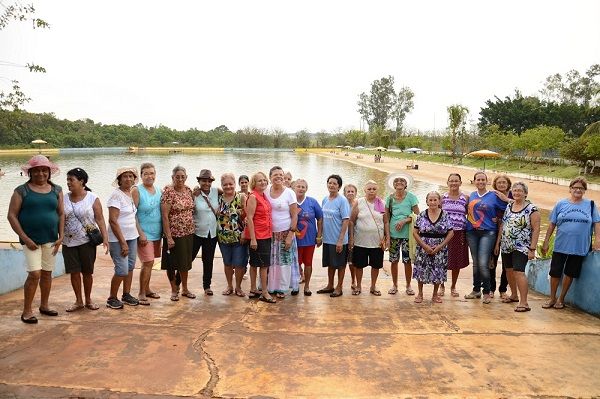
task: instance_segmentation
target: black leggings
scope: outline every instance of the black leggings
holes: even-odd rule
[[[213,267],[213,263],[216,245],[217,245],[217,238],[211,238],[209,232],[209,237],[200,237],[194,234],[192,255],[194,260],[196,258],[201,248],[202,248],[202,252],[201,256],[203,267],[203,289],[209,289],[211,286]]]

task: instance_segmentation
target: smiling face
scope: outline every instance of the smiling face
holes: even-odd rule
[[[284,180],[284,174],[283,170],[279,169],[275,169],[271,171],[270,176],[271,184],[276,187],[280,187],[283,186]]]
[[[212,181],[211,179],[206,179],[202,178],[204,179],[198,179],[199,184],[202,191],[207,194],[210,192]]]
[[[576,182],[571,185],[569,189],[570,191],[571,197],[573,200],[578,201],[582,199],[586,191],[586,190],[582,183],[580,182]]]
[[[435,210],[440,208],[440,204],[441,200],[439,195],[437,192],[433,192],[428,194],[426,198],[426,202],[429,208],[430,209]]]
[[[291,187],[292,180],[293,178],[291,173],[290,172],[286,172],[284,175],[284,185],[289,188],[290,187]]]
[[[72,175],[67,175],[67,180],[66,178],[68,190],[73,193],[78,192],[82,190],[84,185],[83,182]]]
[[[119,176],[118,181],[119,187],[124,190],[128,190],[134,185],[135,181],[135,177],[134,173],[130,172],[124,172]]]
[[[487,175],[483,173],[477,173],[474,177],[474,183],[476,187],[479,191],[483,191],[486,190],[487,180],[488,182]]]
[[[514,185],[511,191],[512,191],[512,195],[514,200],[516,201],[520,201],[525,199],[526,198],[526,194],[525,191],[522,186],[518,185]]]
[[[268,180],[266,176],[264,174],[260,173],[261,174],[257,174],[256,179],[254,190],[256,190],[260,192],[262,192],[267,189],[268,184]]]
[[[234,178],[228,176],[221,178],[221,187],[223,191],[223,193],[229,196],[234,194],[236,185],[235,182],[235,178]]]
[[[395,178],[393,182],[394,189],[399,193],[403,192],[406,188],[407,187],[407,183],[405,179],[401,178]]]
[[[181,170],[177,170],[172,176],[172,178],[173,186],[177,189],[183,188],[187,179],[187,175],[185,171]]]
[[[503,177],[501,177],[496,180],[496,189],[501,192],[506,194],[509,190],[509,182]]]
[[[153,167],[147,167],[149,168],[144,168],[141,172],[141,177],[143,185],[147,187],[152,187],[155,181],[156,175],[155,168]]]
[[[248,191],[249,183],[250,182],[246,179],[243,178],[239,180],[240,190],[242,192],[247,193]]]
[[[48,182],[51,173],[49,168],[45,166],[41,166],[37,167],[34,167],[30,169],[29,170],[29,174],[32,182],[38,184],[44,184]]]
[[[447,185],[450,191],[454,192],[458,191],[462,183],[460,177],[456,175],[450,175],[447,182]]]

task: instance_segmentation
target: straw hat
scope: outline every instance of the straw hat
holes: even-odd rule
[[[121,167],[123,168],[118,168],[116,172],[116,176],[114,181],[112,185],[115,187],[118,187],[118,179],[123,173],[130,172],[134,175],[135,179],[134,181],[134,185],[137,184],[138,180],[138,173],[136,168],[134,167]]]
[[[216,180],[215,179],[212,174],[212,172],[208,169],[202,169],[200,172],[199,176],[197,178],[198,181],[205,179],[207,179],[212,181]]]
[[[21,167],[21,169],[24,173],[28,174],[31,168],[40,167],[46,167],[50,169],[51,176],[59,172],[59,167],[55,164],[51,162],[46,156],[38,154],[32,157],[26,164]]]
[[[391,173],[386,179],[387,186],[391,188],[393,190],[395,190],[394,184],[394,180],[398,178],[402,178],[402,179],[406,180],[407,184],[406,189],[407,190],[413,185],[414,181],[413,177],[410,175],[406,173],[402,172],[398,172],[394,173]]]

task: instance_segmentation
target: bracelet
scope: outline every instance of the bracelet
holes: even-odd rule
[[[535,248],[527,248],[531,251],[535,251],[537,249]]]

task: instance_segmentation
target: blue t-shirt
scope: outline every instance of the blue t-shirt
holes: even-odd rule
[[[323,221],[323,243],[328,244],[337,245],[338,240],[341,230],[343,219],[349,219],[350,215],[350,208],[348,200],[343,196],[338,194],[338,196],[331,201],[327,195],[322,201]],[[348,236],[346,233],[344,236],[343,244],[348,244]]]
[[[567,199],[563,199],[556,204],[550,215],[550,222],[556,225],[557,229],[554,246],[554,251],[566,254],[584,256],[588,254],[590,246],[592,221],[594,223],[600,223],[600,215],[595,205],[591,215],[591,200],[585,199],[579,203],[572,203]]]
[[[323,219],[323,213],[321,207],[315,199],[311,197],[306,197],[302,203],[298,205],[300,213],[299,211],[297,226],[298,232],[296,233],[297,245],[299,247],[311,246],[316,244],[317,229],[316,220]]]
[[[499,214],[502,215],[506,208],[507,204],[500,200],[494,192],[489,191],[482,196],[479,196],[478,192],[474,191],[469,198],[467,217],[467,231],[476,230],[497,231],[498,227]]]

